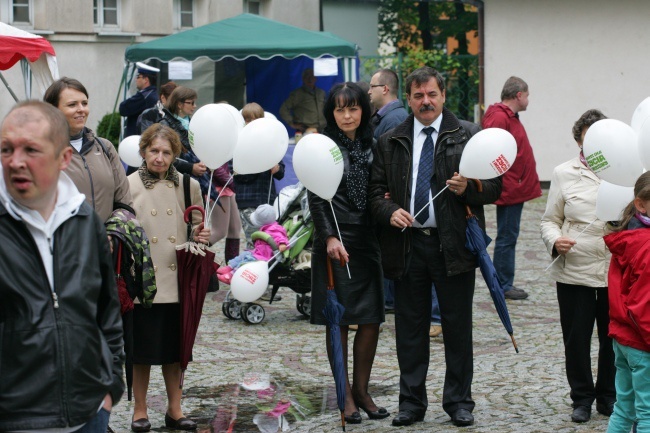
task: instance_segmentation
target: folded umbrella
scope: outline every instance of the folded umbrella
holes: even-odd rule
[[[513,330],[502,286],[490,257],[486,249],[491,239],[481,228],[478,223],[478,218],[470,212],[469,206],[467,212],[466,242],[465,247],[477,256],[481,273],[489,289],[492,299],[502,323],[511,338],[514,347],[517,353],[519,352],[516,342],[513,335]]]
[[[189,240],[185,243],[176,247],[179,294],[181,320],[180,365],[182,373],[180,385],[181,389],[183,385],[184,374],[189,362],[195,340],[210,279],[214,271],[213,265],[215,254],[203,245]],[[190,215],[193,210],[198,210],[204,215],[204,210],[199,206],[189,206],[184,213],[184,219],[187,224],[190,220]]]
[[[337,404],[341,414],[342,429],[345,431],[345,415],[344,415],[346,395],[346,374],[344,362],[339,323],[344,313],[345,309],[338,301],[336,293],[334,289],[334,280],[331,261],[328,256],[326,259],[328,279],[326,304],[323,310],[323,313],[327,321],[329,330],[332,356],[332,369],[336,387],[337,399]]]

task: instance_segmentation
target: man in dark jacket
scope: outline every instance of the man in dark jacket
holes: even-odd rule
[[[473,369],[472,326],[472,307],[477,259],[465,246],[466,205],[484,226],[483,204],[494,202],[500,194],[501,180],[496,179],[473,182],[458,174],[461,155],[470,137],[479,130],[478,126],[458,119],[443,106],[445,99],[444,78],[431,67],[422,67],[408,76],[405,85],[408,103],[413,113],[401,124],[381,137],[375,152],[369,186],[370,210],[380,230],[380,240],[385,277],[396,279],[395,298],[396,346],[400,372],[399,414],[393,419],[393,426],[404,426],[423,420],[427,407],[426,382],[429,360],[429,322],[431,314],[431,287],[434,282],[440,306],[445,349],[446,373],[443,394],[443,408],[457,427],[473,424],[471,388]],[[447,185],[449,189],[444,191],[432,203],[430,199]]]
[[[62,172],[70,162],[73,150],[69,143],[68,124],[62,112],[47,103],[29,100],[14,107],[3,121],[1,129],[0,230],[0,323],[0,432],[20,431],[106,433],[111,408],[120,400],[123,392],[122,367],[124,358],[120,309],[107,238],[103,223],[67,175]]]
[[[373,127],[373,135],[376,140],[384,133],[395,127],[404,121],[408,115],[402,103],[397,97],[398,87],[398,78],[395,72],[389,69],[381,69],[374,74],[371,79],[368,92],[370,99],[372,105],[376,111],[371,118],[371,123]]]
[[[526,299],[528,295],[525,290],[514,286],[515,266],[515,249],[520,229],[520,225],[524,202],[540,197],[542,193],[536,169],[535,158],[524,127],[519,118],[518,113],[527,109],[529,92],[527,83],[520,78],[512,76],[505,82],[501,95],[501,103],[497,103],[490,106],[485,113],[482,123],[483,128],[500,128],[510,132],[515,138],[517,145],[517,156],[512,166],[502,177],[503,186],[500,198],[496,201],[497,209],[497,235],[494,246],[493,262],[501,283],[506,298],[516,300]]]
[[[120,103],[119,108],[120,115],[127,118],[124,133],[124,137],[139,134],[137,123],[138,117],[147,109],[154,107],[158,101],[158,97],[156,85],[156,76],[160,69],[139,62],[135,64],[137,68],[136,83],[137,93]]]

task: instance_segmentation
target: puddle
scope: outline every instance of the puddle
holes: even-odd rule
[[[246,375],[241,384],[232,384],[216,387],[189,387],[184,393],[184,399],[200,401],[200,406],[186,412],[186,416],[198,423],[197,433],[263,432],[264,433],[288,431],[296,421],[301,421],[311,417],[331,412],[333,423],[338,419],[338,409],[336,403],[336,392],[334,383],[325,387],[314,384],[299,383],[287,378],[275,378],[268,375],[255,373]],[[372,391],[375,398],[387,395],[394,390],[373,387]],[[158,429],[152,431],[167,431],[163,428]]]

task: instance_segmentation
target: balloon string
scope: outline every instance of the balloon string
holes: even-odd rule
[[[594,220],[587,225],[574,239],[575,240],[577,240],[593,223],[597,220]],[[548,271],[551,267],[559,258],[563,256],[563,255],[558,254],[558,255],[544,271]],[[572,246],[567,252],[567,253],[571,250]]]
[[[271,173],[270,181],[269,185],[267,201],[267,204],[270,204],[270,200],[272,188],[273,182],[273,173]]]
[[[222,196],[224,191],[229,184],[233,179],[235,174],[231,174],[228,180],[219,193],[216,199],[212,205],[211,206],[209,212],[210,218],[211,216],[215,206],[218,202],[219,198]]]
[[[343,244],[343,240],[341,235],[336,217],[331,200],[328,200],[329,203],[332,211],[333,217],[334,215],[335,224],[341,245],[341,246],[345,248]],[[347,274],[348,272],[349,279],[351,279],[350,268],[349,270],[349,265],[346,261]]]
[[[431,198],[429,202],[424,206],[415,214],[413,218],[415,218],[426,208],[437,198],[440,194],[448,188],[450,188],[449,187],[448,183],[443,189],[438,192],[435,196]],[[402,229],[402,232],[406,230],[407,226]]]
[[[212,179],[212,174],[210,173],[208,189],[207,190],[205,201],[206,206],[205,204],[206,211],[204,215],[204,225],[209,224],[210,218],[209,206],[210,200],[211,191]],[[206,170],[209,172],[209,169]]]

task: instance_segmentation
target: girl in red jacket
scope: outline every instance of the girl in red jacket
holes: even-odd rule
[[[613,344],[615,355],[617,400],[614,407],[614,412],[610,418],[607,433],[628,433],[636,421],[638,432],[650,432],[650,229],[650,172],[646,172],[638,178],[634,188],[635,198],[624,211],[619,231],[604,237],[605,242],[612,254],[612,258],[608,275],[610,316],[609,335],[614,339]]]

